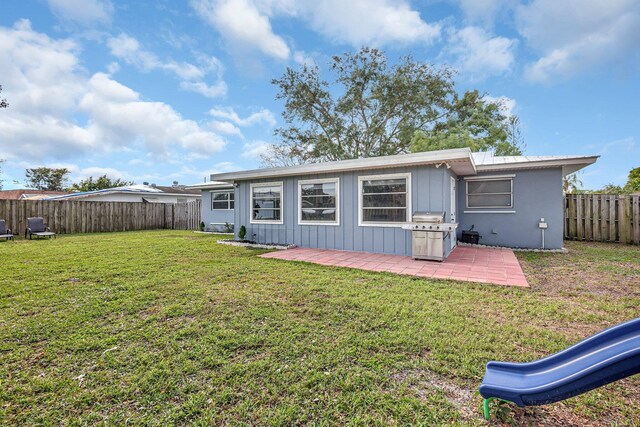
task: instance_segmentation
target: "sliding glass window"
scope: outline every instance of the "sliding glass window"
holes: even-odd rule
[[[298,182],[299,205],[298,220],[300,225],[339,225],[339,178],[330,178],[332,179],[304,180]]]

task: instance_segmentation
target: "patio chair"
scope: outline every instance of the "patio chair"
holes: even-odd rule
[[[6,224],[5,220],[0,220],[0,238],[3,238],[7,240],[13,240],[13,235],[11,229],[6,228]]]
[[[25,231],[25,238],[29,237],[30,241],[33,236],[40,237],[49,237],[56,236],[55,232],[51,232],[50,228],[45,226],[43,217],[34,217],[30,218],[27,218],[28,226]]]

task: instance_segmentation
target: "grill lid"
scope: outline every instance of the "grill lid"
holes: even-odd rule
[[[445,212],[442,211],[438,212],[417,211],[413,213],[412,220],[415,223],[444,223]]]

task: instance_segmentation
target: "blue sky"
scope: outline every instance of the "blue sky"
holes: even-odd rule
[[[0,16],[0,83],[11,107],[0,111],[0,158],[6,159],[3,176],[5,189],[23,187],[25,168],[39,166],[68,167],[73,181],[102,174],[135,181],[197,183],[210,173],[260,167],[259,154],[275,141],[273,131],[281,122],[282,104],[276,101],[271,79],[281,76],[286,67],[312,61],[324,67],[331,56],[367,45],[382,48],[391,60],[410,53],[419,60],[456,67],[459,91],[476,88],[494,98],[503,97],[509,107],[521,120],[527,155],[600,154],[601,160],[580,174],[586,188],[598,188],[607,183],[624,184],[629,169],[640,166],[640,46],[640,3],[636,0],[532,0],[449,0],[418,2],[383,0],[320,1],[268,0],[115,1],[103,0],[25,0],[18,2],[4,2]]]

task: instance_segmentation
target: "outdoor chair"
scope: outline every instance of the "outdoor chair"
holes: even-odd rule
[[[0,238],[3,238],[7,240],[13,240],[13,235],[11,229],[6,228],[6,224],[5,220],[0,220]]]
[[[51,232],[50,228],[45,226],[43,217],[33,217],[27,219],[28,223],[28,227],[25,231],[25,238],[29,237],[29,239],[32,239],[32,236],[41,237],[49,237],[56,236],[55,232]]]

